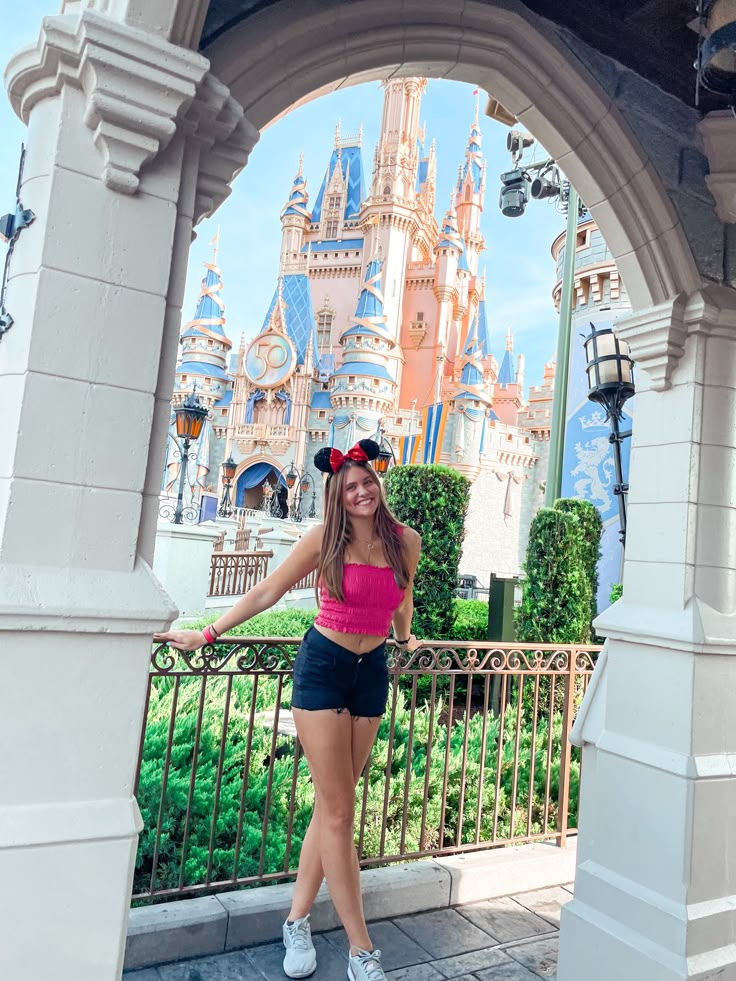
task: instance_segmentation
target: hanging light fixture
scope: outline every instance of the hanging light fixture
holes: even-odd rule
[[[380,440],[379,447],[380,447],[378,456],[373,462],[373,468],[380,476],[384,476],[387,472],[391,465],[395,463],[395,458],[390,444],[382,435]]]
[[[700,87],[729,98],[732,103],[736,97],[736,0],[698,0],[698,28],[699,38],[697,59],[695,65],[697,73],[696,106]]]

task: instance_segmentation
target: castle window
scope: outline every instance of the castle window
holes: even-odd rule
[[[318,351],[323,352],[328,351],[331,345],[331,334],[333,322],[333,314],[327,311],[323,311],[318,314],[317,323],[317,337]]]
[[[336,221],[328,221],[326,224],[326,235],[328,240],[336,238],[338,231],[338,227],[339,223]]]
[[[469,203],[470,199],[470,187],[468,184],[465,189],[464,196],[464,201]]]
[[[331,195],[328,200],[328,208],[332,210],[339,210],[341,202],[341,197],[338,195]]]
[[[388,197],[391,193],[391,189],[390,185],[386,185],[383,190],[383,195]]]
[[[355,384],[356,378],[355,376],[348,376],[348,384]]]
[[[416,313],[416,322],[423,322],[424,320],[424,312],[420,311]]]
[[[319,411],[318,414],[318,418],[321,419],[325,419],[326,417],[326,412],[324,411]]]

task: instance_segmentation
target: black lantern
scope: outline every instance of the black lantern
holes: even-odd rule
[[[227,460],[223,461],[221,467],[223,483],[223,495],[217,512],[218,516],[227,518],[231,517],[233,510],[231,500],[231,487],[237,467],[237,465],[230,454]]]
[[[199,401],[195,393],[191,392],[187,396],[185,400],[174,408],[176,423],[177,435],[182,439],[191,441],[195,440],[200,436],[208,411]]]
[[[316,514],[316,487],[313,477],[306,471],[300,471],[292,461],[287,470],[279,472],[277,485],[286,486],[289,492],[293,491],[287,513],[282,512],[282,503],[277,492],[272,494],[269,501],[264,501],[264,510],[268,511],[274,517],[289,517],[294,521],[301,521],[304,516],[303,509],[304,497],[311,487],[311,503],[306,517],[314,518]]]
[[[610,327],[598,329],[591,323],[591,332],[584,340],[589,390],[588,398],[606,408],[606,419],[610,421],[611,431],[609,442],[613,445],[616,481],[613,491],[617,498],[619,511],[621,544],[625,547],[627,517],[626,512],[626,498],[629,488],[628,483],[624,483],[621,447],[623,440],[631,436],[631,430],[621,431],[619,425],[623,418],[622,410],[625,402],[635,394],[633,375],[633,361],[630,356],[628,345],[617,337]]]
[[[717,94],[728,97],[732,102],[736,96],[736,0],[699,0],[698,8],[699,22],[699,39],[697,60],[695,65],[697,72],[697,88],[701,86]]]
[[[636,392],[633,380],[633,362],[629,354],[628,344],[616,337],[611,327],[599,329],[591,323],[591,333],[584,339],[589,391],[589,398],[605,407],[607,412],[607,417],[615,416],[619,421],[622,416],[621,410],[624,404]]]
[[[289,490],[293,489],[298,479],[299,475],[293,464],[291,464],[288,470],[284,475],[284,479]]]
[[[395,458],[390,444],[381,433],[379,444],[380,447],[378,456],[373,463],[373,468],[380,476],[384,476],[387,472],[391,465],[395,463]]]
[[[177,435],[183,442],[181,453],[181,469],[176,508],[174,514],[173,523],[183,524],[183,495],[188,466],[190,444],[200,436],[208,411],[199,401],[194,391],[191,391],[183,402],[174,407],[175,420]]]

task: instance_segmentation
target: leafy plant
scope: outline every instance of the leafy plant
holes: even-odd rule
[[[598,575],[598,566],[601,555],[601,539],[603,528],[603,522],[599,511],[590,501],[572,498],[561,498],[554,503],[554,508],[569,514],[573,514],[578,520],[580,533],[580,551],[590,585],[590,617],[591,625],[597,614],[597,598],[599,582]]]
[[[523,642],[574,644],[588,644],[591,639],[591,586],[583,552],[579,520],[574,514],[555,508],[543,508],[536,515],[531,526],[525,566],[525,577],[522,584],[522,602],[516,613],[517,638]]]
[[[433,639],[450,638],[455,618],[454,595],[457,585],[465,522],[469,503],[470,483],[466,477],[447,467],[435,465],[394,466],[386,476],[384,484],[388,501],[398,519],[416,530],[422,536],[422,554],[415,578],[414,591],[415,610],[413,628],[418,636]]]
[[[623,583],[616,583],[612,584],[610,594],[610,603],[612,604],[618,601],[622,597],[623,591]]]

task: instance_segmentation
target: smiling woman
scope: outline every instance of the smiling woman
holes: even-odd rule
[[[412,652],[418,643],[410,631],[413,612],[413,580],[422,547],[418,533],[399,523],[385,502],[382,486],[369,461],[377,459],[380,447],[372,440],[362,440],[344,454],[335,448],[322,448],[315,456],[315,466],[327,475],[324,524],[305,533],[286,560],[272,575],[258,584],[228,612],[202,631],[186,630],[158,634],[156,639],[186,652],[216,641],[218,636],[273,605],[298,581],[316,569],[320,593],[320,609],[313,625],[305,636],[294,664],[292,708],[297,731],[309,765],[315,789],[314,813],[302,845],[290,916],[282,927],[285,948],[284,971],[291,978],[307,977],[317,968],[309,921],[310,911],[324,877],[349,939],[348,975],[355,981],[383,981],[380,952],[373,949],[365,923],[360,892],[359,866],[354,844],[355,787],[371,751],[388,697],[388,673],[385,642],[392,625],[397,644]]]

